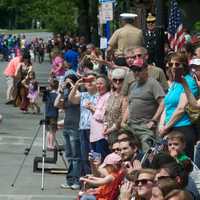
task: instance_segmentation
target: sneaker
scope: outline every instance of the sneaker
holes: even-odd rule
[[[80,190],[80,185],[78,184],[73,184],[72,186],[71,184],[71,189],[74,190]]]
[[[71,186],[66,183],[62,184],[59,186],[63,189],[71,189]]]

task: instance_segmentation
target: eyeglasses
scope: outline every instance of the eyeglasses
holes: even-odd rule
[[[125,80],[123,79],[112,79],[114,83],[115,82],[123,82]]]
[[[168,65],[169,67],[173,67],[171,66],[175,65],[175,67],[179,67],[181,63],[177,62],[169,62]]]
[[[155,181],[151,179],[140,179],[142,180],[137,180],[136,179],[135,184],[137,187],[140,183],[143,187],[143,185],[147,185],[149,181],[150,182],[152,183]]]

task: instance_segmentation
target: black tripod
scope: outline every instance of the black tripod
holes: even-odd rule
[[[35,134],[29,147],[27,148],[25,148],[24,155],[25,155],[23,160],[20,166],[12,183],[11,185],[13,188],[15,184],[19,175],[24,165],[25,161],[31,150],[35,140],[37,137],[40,131],[40,130],[42,126],[42,175],[41,190],[44,190],[44,174],[45,166],[46,150],[46,127],[48,124],[48,120],[44,119],[42,120],[40,120],[38,129],[37,130]],[[55,144],[58,151],[59,151],[59,155],[61,156],[65,166],[67,169],[67,165],[65,160],[63,156],[62,150],[59,147],[59,145],[55,137]]]

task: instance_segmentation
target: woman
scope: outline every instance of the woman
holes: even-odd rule
[[[89,140],[90,132],[90,123],[92,115],[92,112],[86,108],[86,106],[89,102],[93,104],[94,105],[96,105],[97,94],[96,85],[96,74],[92,73],[88,73],[84,78],[79,80],[72,89],[69,95],[69,100],[74,104],[80,104],[80,118],[79,125],[80,145],[81,155],[83,172],[83,176],[91,173],[89,159],[88,161],[88,156],[90,149],[90,144]],[[80,85],[84,85],[87,91],[85,92],[79,92],[78,89]]]
[[[196,96],[198,95],[198,86],[193,78],[189,73],[188,63],[187,58],[185,55],[179,53],[175,53],[175,54],[171,56],[170,62],[168,64],[170,72],[172,76],[172,83],[167,94],[166,95],[164,99],[164,105],[165,107],[161,117],[160,123],[159,130],[161,136],[165,136],[170,130],[175,130],[179,131],[183,134],[186,139],[186,147],[185,151],[187,155],[191,158],[193,157],[193,149],[195,142],[196,138],[194,130],[190,119],[185,110],[186,107],[188,103],[188,101],[183,88],[181,84],[177,82],[177,76],[181,73],[183,73],[184,78],[188,84],[190,89],[192,93]]]
[[[33,70],[32,64],[31,62],[31,58],[29,53],[28,51],[24,53],[25,59],[19,63],[16,69],[15,76],[16,80],[15,97],[15,105],[20,107],[20,110],[24,113],[26,113],[28,110],[29,101],[27,97],[28,91],[28,90],[22,83],[22,81],[26,79],[29,72]]]
[[[62,82],[65,74],[65,71],[64,60],[61,54],[58,50],[54,50],[54,52],[52,54],[52,63],[51,76],[56,77],[59,82],[61,83],[61,80]]]
[[[68,188],[75,189],[80,189],[80,184],[79,180],[81,173],[80,149],[80,144],[79,131],[78,133],[80,114],[80,109],[79,105],[72,104],[69,100],[69,94],[72,89],[77,81],[79,79],[73,74],[71,74],[66,77],[64,84],[65,83],[64,89],[63,87],[59,89],[59,93],[55,101],[54,106],[59,107],[59,102],[60,104],[64,98],[64,108],[65,112],[64,123],[64,127],[63,134],[65,142],[65,151],[66,157],[68,161],[69,166],[67,175],[66,176],[66,182],[60,186],[62,187],[60,188],[70,189]]]
[[[90,141],[92,149],[94,152],[101,153],[102,159],[106,158],[105,157],[109,152],[108,143],[103,133],[104,133],[104,117],[106,110],[107,103],[110,96],[110,83],[107,77],[103,75],[101,75],[97,77],[96,85],[98,94],[96,106],[89,102],[88,103],[86,106],[87,108],[93,112],[93,114],[91,120],[90,137]]]
[[[164,178],[166,179],[162,179],[158,180],[152,189],[152,195],[150,200],[164,200],[164,197],[171,191],[175,189],[180,189],[180,187],[174,179],[170,178]]]
[[[120,125],[122,120],[122,114],[125,111],[127,102],[125,98],[121,93],[121,91],[123,83],[126,73],[125,69],[119,68],[113,70],[111,75],[112,91],[108,100],[105,112],[104,121],[104,135],[108,137],[108,141],[111,145],[116,138],[115,131],[120,129]]]

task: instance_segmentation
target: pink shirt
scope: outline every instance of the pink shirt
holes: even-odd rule
[[[16,57],[11,60],[8,64],[4,71],[4,75],[6,76],[10,76],[14,77],[15,75],[18,64],[20,63],[21,57],[19,56],[20,57]]]
[[[92,117],[91,119],[90,136],[90,142],[95,142],[99,140],[104,138],[103,132],[104,130],[104,126],[103,121],[106,108],[107,104],[107,101],[110,96],[110,92],[108,92],[101,96],[98,96],[97,98],[97,102],[95,108],[96,108],[95,112]]]

